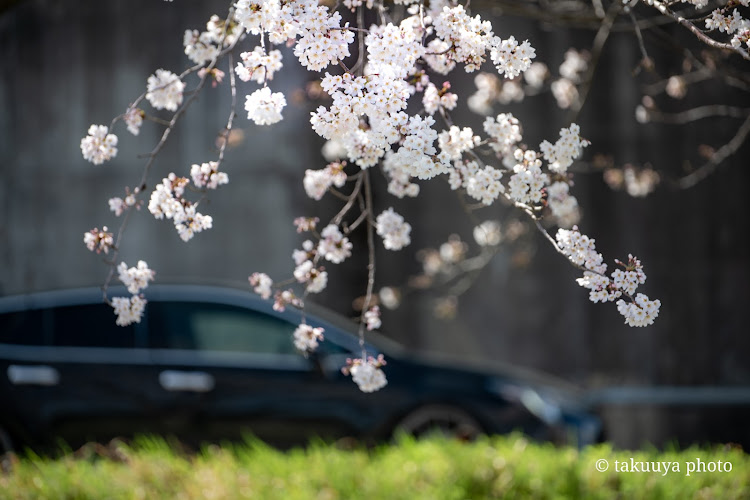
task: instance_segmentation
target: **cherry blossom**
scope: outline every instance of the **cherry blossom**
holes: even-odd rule
[[[323,339],[323,335],[324,329],[319,327],[315,328],[303,323],[296,328],[293,334],[294,344],[297,349],[304,352],[310,352],[315,350]]]
[[[281,110],[286,106],[286,100],[283,94],[279,92],[274,93],[267,87],[262,87],[246,97],[245,109],[248,113],[248,118],[258,125],[268,125],[276,123],[282,120]]]
[[[171,111],[176,111],[179,105],[182,104],[185,85],[178,75],[163,69],[158,69],[155,74],[148,77],[146,98],[155,109],[165,109]]]
[[[153,280],[155,275],[154,271],[150,269],[145,261],[141,260],[137,262],[137,266],[128,268],[127,264],[125,262],[121,262],[117,268],[119,280],[125,285],[131,294],[136,294],[148,286],[148,282]]]
[[[117,317],[116,320],[116,324],[120,326],[127,326],[133,323],[140,323],[147,301],[141,296],[136,295],[131,297],[115,297],[111,299],[112,306]]]
[[[100,165],[105,161],[109,160],[117,155],[117,147],[118,139],[116,135],[109,133],[108,127],[103,125],[91,125],[88,131],[88,135],[81,140],[80,147],[84,158],[96,165]]]

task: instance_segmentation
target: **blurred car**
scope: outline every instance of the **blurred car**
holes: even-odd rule
[[[237,438],[247,432],[279,446],[302,444],[314,436],[326,439],[352,437],[369,442],[391,438],[399,429],[418,435],[435,430],[469,438],[481,433],[505,433],[519,429],[533,438],[587,444],[596,439],[600,429],[599,419],[580,406],[577,392],[556,380],[512,368],[464,366],[410,353],[378,333],[368,333],[365,348],[369,355],[385,354],[388,385],[377,393],[365,394],[341,370],[347,359],[362,355],[354,324],[323,309],[307,307],[306,322],[326,329],[318,351],[307,358],[294,349],[292,333],[301,320],[301,312],[291,307],[283,312],[274,311],[271,304],[246,291],[202,286],[162,285],[146,289],[148,304],[142,322],[124,327],[116,326],[112,308],[102,302],[101,289],[78,289],[0,298],[0,447],[45,446],[62,439],[71,446],[141,433],[170,435],[191,442]],[[114,287],[109,296],[126,295],[125,291]]]

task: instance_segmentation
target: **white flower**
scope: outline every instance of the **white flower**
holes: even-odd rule
[[[465,127],[462,129],[456,126],[451,126],[449,130],[441,132],[438,137],[439,148],[448,155],[451,160],[456,160],[460,159],[463,153],[472,149],[480,143],[480,137],[475,135],[470,127]]]
[[[263,273],[258,273],[254,273],[248,278],[250,285],[254,287],[254,292],[260,295],[262,299],[267,299],[271,296],[272,292],[273,281],[267,274]]]
[[[382,305],[389,309],[396,309],[400,304],[400,294],[397,288],[389,287],[384,287],[379,290],[378,296]]]
[[[262,87],[246,97],[245,111],[248,111],[248,119],[252,120],[258,125],[267,125],[276,123],[282,120],[281,110],[286,106],[286,100],[283,94],[279,92],[274,93],[267,87]]]
[[[579,93],[576,86],[571,80],[564,78],[560,78],[551,83],[551,91],[557,102],[558,106],[562,109],[567,109],[579,98]]]
[[[304,189],[309,197],[319,201],[331,186],[341,187],[346,183],[347,177],[343,169],[347,162],[333,162],[326,166],[326,168],[319,170],[306,170],[303,182]]]
[[[298,282],[307,284],[306,291],[310,293],[319,293],[327,286],[327,272],[320,268],[316,269],[312,261],[306,260],[298,265],[293,273]]]
[[[302,249],[294,249],[292,256],[293,260],[296,266],[298,266],[307,260],[313,259],[317,252],[312,241],[308,240],[305,240],[302,245]]]
[[[196,187],[200,188],[205,187],[208,189],[216,189],[219,185],[228,184],[228,177],[226,173],[218,171],[218,162],[214,161],[211,161],[200,165],[194,164],[191,167],[191,176]]]
[[[562,77],[573,82],[579,82],[582,74],[585,73],[588,67],[588,62],[589,56],[587,52],[580,52],[571,48],[566,51],[564,61],[559,68],[559,72]]]
[[[497,115],[497,118],[487,117],[483,123],[483,127],[490,139],[490,145],[497,154],[501,156],[507,156],[511,155],[517,145],[522,139],[520,123],[511,113]]]
[[[535,89],[540,89],[543,85],[545,80],[549,75],[549,71],[546,65],[541,62],[533,62],[530,66],[524,73],[524,78],[528,85]]]
[[[535,56],[535,49],[529,44],[528,39],[519,45],[512,35],[508,40],[501,40],[497,38],[493,41],[494,45],[491,50],[490,55],[493,62],[496,66],[498,72],[504,74],[505,78],[512,79],[516,77],[531,67],[531,61]]]
[[[365,362],[358,360],[359,362],[352,365],[349,369],[353,380],[362,392],[370,393],[379,390],[387,385],[387,378],[375,359],[370,358]]]
[[[502,171],[486,165],[483,169],[474,171],[473,175],[466,177],[464,182],[464,186],[468,195],[480,201],[486,205],[491,205],[505,189],[500,182],[502,175]]]
[[[143,122],[143,111],[137,108],[130,107],[126,112],[123,117],[123,119],[127,126],[128,131],[133,135],[138,136],[140,131],[141,126]]]
[[[195,234],[211,228],[213,220],[211,216],[204,215],[196,211],[196,205],[189,205],[183,210],[176,212],[173,218],[176,229],[181,239],[186,242],[190,240]]]
[[[153,281],[155,274],[153,270],[149,269],[147,264],[144,260],[139,260],[136,267],[129,268],[125,262],[121,262],[117,268],[120,281],[125,284],[128,290],[132,294],[136,294],[141,290],[147,287],[149,281]]]
[[[260,84],[273,79],[275,73],[282,68],[282,56],[280,50],[274,50],[266,55],[265,51],[262,47],[258,46],[251,52],[245,52],[241,53],[242,63],[238,63],[236,69],[237,76],[242,80],[246,82],[252,80]]]
[[[319,327],[315,328],[303,323],[296,328],[293,334],[294,344],[297,349],[304,352],[310,352],[315,350],[323,339],[323,335],[324,329]]]
[[[184,210],[181,201],[185,186],[189,183],[189,179],[182,177],[177,177],[174,173],[170,173],[167,178],[164,178],[161,183],[157,185],[151,195],[148,207],[149,211],[158,219],[166,218],[171,219]]]
[[[541,161],[533,150],[521,151],[519,148],[514,154],[519,163],[513,167],[514,174],[510,179],[508,185],[510,197],[519,202],[527,204],[540,202],[543,195],[542,190],[549,181],[549,176],[541,171]]]
[[[103,251],[106,255],[109,250],[114,245],[113,234],[109,232],[107,226],[103,226],[101,232],[97,227],[84,234],[84,243],[89,250],[98,253]]]
[[[474,238],[478,245],[483,246],[495,246],[499,244],[501,240],[501,230],[500,223],[495,220],[487,220],[474,228],[473,233]]]
[[[155,109],[166,109],[170,111],[176,111],[178,107],[183,101],[183,91],[185,87],[185,83],[180,80],[179,76],[169,71],[162,69],[158,69],[155,74],[148,77],[146,98],[152,105]]]
[[[91,125],[88,131],[88,135],[81,140],[80,147],[84,158],[96,165],[98,165],[116,156],[118,139],[116,135],[108,133],[108,127],[103,125]]]
[[[555,173],[564,174],[569,166],[581,155],[583,149],[591,144],[588,141],[580,137],[580,128],[577,124],[573,123],[567,128],[560,129],[560,136],[554,145],[545,140],[540,145],[540,151],[544,154],[544,159],[548,161],[550,171]]]
[[[391,250],[398,250],[410,244],[410,236],[411,226],[404,221],[403,217],[389,208],[378,216],[376,220],[376,230],[378,235],[382,237],[385,248]]]
[[[547,187],[547,199],[548,205],[553,214],[558,220],[558,224],[562,227],[570,227],[576,223],[580,217],[577,199],[573,196],[569,194],[569,185],[567,182],[559,181],[552,184]]]
[[[380,309],[377,305],[373,305],[369,310],[364,313],[364,319],[366,327],[369,331],[380,328],[382,324],[380,317]]]
[[[625,323],[632,327],[644,327],[652,324],[658,315],[661,303],[658,299],[652,301],[645,295],[640,293],[635,296],[634,302],[627,302],[621,299],[616,303],[618,311],[625,319]]]
[[[561,251],[575,264],[586,268],[596,273],[603,274],[606,270],[607,265],[603,263],[603,258],[601,254],[596,252],[595,244],[595,240],[590,238],[579,231],[577,226],[573,226],[572,230],[559,229],[556,235],[556,240]]]
[[[343,262],[347,257],[351,256],[352,243],[342,234],[337,225],[331,224],[322,230],[321,235],[321,239],[318,246],[318,253],[327,260],[336,264]]]
[[[120,326],[126,326],[135,323],[140,323],[147,302],[142,296],[134,296],[130,297],[115,297],[111,299],[111,304],[117,317],[116,324]]]

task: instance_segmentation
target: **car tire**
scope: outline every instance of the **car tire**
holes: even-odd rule
[[[408,414],[395,426],[394,435],[405,433],[418,438],[433,434],[457,438],[463,440],[472,440],[484,432],[477,420],[467,412],[454,406],[435,404],[419,407]]]

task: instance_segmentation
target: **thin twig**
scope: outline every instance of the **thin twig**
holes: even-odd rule
[[[365,317],[366,312],[369,310],[373,295],[376,265],[375,259],[374,226],[368,217],[367,224],[368,265],[368,276],[365,299],[362,307],[358,332],[359,340],[359,344],[362,350],[362,356],[363,362],[366,358],[366,352],[364,338],[364,333],[366,324]],[[371,183],[368,170],[363,171],[366,211],[371,214],[373,210]]]
[[[724,160],[735,153],[744,142],[750,132],[750,115],[741,126],[733,138],[712,155],[709,161],[690,174],[682,178],[677,181],[677,186],[682,189],[687,189],[692,187],[712,173]]]

